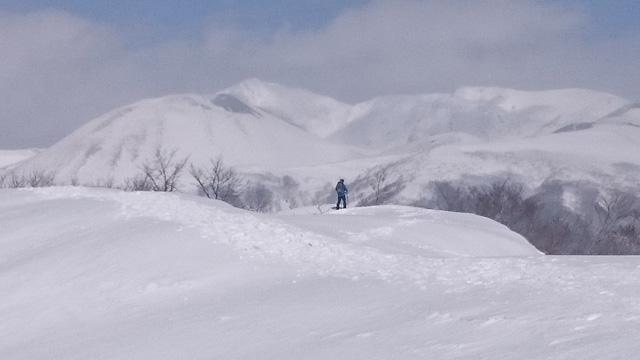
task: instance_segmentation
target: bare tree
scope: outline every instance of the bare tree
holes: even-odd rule
[[[374,173],[372,178],[368,182],[369,187],[373,190],[373,193],[363,197],[357,202],[357,206],[368,206],[379,205],[388,203],[405,188],[404,178],[400,176],[392,182],[388,182],[388,173],[387,169],[380,169]]]
[[[326,182],[323,187],[318,190],[314,193],[312,201],[315,206],[323,213],[322,206],[332,202],[335,203],[335,198],[333,197],[335,193],[334,189],[330,182]]]
[[[46,171],[41,169],[34,169],[31,173],[19,175],[17,173],[13,172],[8,175],[4,174],[0,180],[0,186],[8,188],[46,187],[55,186],[55,173]]]
[[[364,173],[357,177],[354,181],[350,182],[349,193],[352,198],[350,202],[358,204],[355,206],[370,206],[391,203],[402,191],[406,187],[404,177],[391,171],[405,160],[401,160],[393,163],[380,165],[371,168]],[[356,199],[352,199],[355,194]]]
[[[44,170],[35,170],[29,174],[29,185],[32,187],[49,187],[55,185],[55,173],[51,172],[48,172]]]
[[[6,187],[9,188],[23,188],[28,187],[28,183],[27,179],[24,175],[20,176],[12,171],[6,182]]]
[[[177,149],[168,152],[160,148],[155,151],[154,157],[150,162],[148,161],[143,164],[141,169],[144,175],[144,180],[141,185],[143,189],[149,188],[151,191],[172,192],[178,190],[178,182],[183,170],[189,158],[176,159]]]
[[[262,184],[257,183],[251,186],[247,187],[246,191],[242,193],[242,199],[243,207],[248,210],[260,212],[266,212],[272,209],[273,201],[273,192],[268,189]]]
[[[414,203],[419,206],[472,213],[490,218],[504,224],[512,230],[522,235],[539,250],[547,254],[567,255],[572,254],[590,254],[597,255],[640,254],[640,198],[633,194],[619,191],[607,196],[600,195],[601,189],[588,187],[583,184],[562,183],[556,180],[552,180],[541,185],[532,196],[525,197],[523,187],[508,180],[501,180],[488,185],[472,186],[457,186],[447,183],[431,183],[428,188],[432,191],[430,199]],[[563,202],[563,194],[571,190],[578,207],[569,207]]]
[[[125,179],[123,189],[125,191],[153,191],[153,185],[146,175],[142,174],[138,174],[133,177]]]
[[[381,199],[382,193],[385,189],[385,187],[388,175],[388,167],[379,167],[373,174],[373,176],[370,181],[369,185],[372,189],[374,191],[373,196],[373,205],[377,205],[381,204]]]
[[[511,208],[516,207],[518,203],[522,201],[522,187],[509,183],[508,179],[483,186],[472,186],[469,190],[469,194],[475,214],[490,218],[498,221],[503,220],[510,211]]]
[[[613,194],[610,198],[600,197],[594,206],[596,213],[597,214],[602,232],[609,232],[618,225],[621,221],[637,219],[639,214],[637,208],[638,208],[637,199],[627,194]]]
[[[289,209],[292,209],[298,207],[298,202],[296,198],[298,194],[299,190],[299,183],[295,181],[295,179],[289,175],[285,175],[282,179],[281,184],[283,191],[283,197],[285,201],[288,205]]]
[[[598,254],[638,254],[640,250],[640,200],[636,197],[630,194],[615,193],[609,197],[601,197],[594,206],[599,222],[599,229],[589,253]]]
[[[567,216],[560,214],[556,216],[547,217],[541,216],[542,206],[538,197],[524,197],[524,191],[521,185],[512,183],[507,179],[487,185],[471,186],[456,185],[441,181],[431,183],[432,197],[426,204],[437,209],[451,211],[472,213],[495,220],[526,237],[532,244],[545,253],[551,253],[556,250],[558,245],[571,233],[570,222]]]
[[[225,166],[222,157],[218,157],[216,160],[210,159],[210,166],[204,169],[196,168],[192,163],[189,171],[191,176],[196,180],[200,193],[209,198],[224,201],[233,205],[237,205],[240,194],[244,181],[237,173],[234,168]]]
[[[460,184],[456,185],[443,181],[434,181],[429,186],[432,190],[432,195],[430,200],[425,203],[430,207],[441,210],[457,212],[465,212],[469,211],[469,205],[470,196],[467,189]]]

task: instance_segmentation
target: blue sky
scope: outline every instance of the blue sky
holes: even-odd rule
[[[451,92],[462,86],[497,86],[526,90],[577,87],[612,93],[640,102],[640,19],[640,0],[553,0],[284,0],[276,1],[124,0],[93,1],[83,0],[0,0],[0,95],[4,100],[0,112],[0,149],[49,146],[84,123],[116,107],[145,98],[177,93],[213,93],[251,77],[304,88],[353,104],[379,95]]]
[[[82,0],[1,0],[0,10],[20,13],[31,12],[50,8],[62,10],[98,21],[123,26],[128,26],[141,22],[156,26],[162,34],[177,33],[183,36],[197,34],[204,26],[207,21],[222,16],[229,16],[234,23],[243,27],[272,30],[286,24],[298,29],[321,26],[346,9],[359,7],[368,4],[368,0],[274,0],[270,1],[256,0],[243,1],[233,0],[138,0],[134,1],[126,0],[90,1]],[[591,0],[548,0],[549,3],[561,4],[581,10],[590,18],[594,32],[613,35],[640,30],[640,3],[636,0],[617,0],[613,1]]]
[[[156,32],[150,35],[151,40],[156,36],[198,36],[208,21],[224,18],[243,28],[261,31],[272,31],[283,26],[290,26],[294,29],[301,30],[325,25],[346,9],[361,7],[370,1],[364,0],[276,0],[269,1],[257,0],[242,1],[234,0],[139,0],[133,1],[125,0],[92,1],[80,0],[0,0],[0,10],[21,13],[31,12],[46,9],[58,9],[101,22],[128,27],[143,23],[155,28]],[[548,0],[546,2],[560,4],[581,11],[588,17],[594,34],[617,36],[640,30],[640,2],[636,0],[617,0],[613,1],[591,0]]]
[[[591,33],[598,34],[609,36],[619,36],[631,34],[640,31],[640,2],[636,0],[617,0],[613,1],[591,0],[564,0],[563,2],[570,6],[578,7],[581,10],[588,16],[590,24],[592,26]]]
[[[295,30],[302,30],[326,25],[334,17],[346,9],[357,7],[366,4],[368,0],[277,0],[273,1],[255,0],[248,1],[226,0],[180,0],[110,0],[104,1],[70,0],[0,0],[0,9],[14,12],[25,13],[46,9],[55,9],[62,10],[97,21],[124,27],[135,27],[141,24],[151,27],[153,31],[146,40],[155,42],[159,38],[198,37],[209,22],[224,21],[252,31],[261,32],[266,31],[271,32],[283,27],[289,27]]]

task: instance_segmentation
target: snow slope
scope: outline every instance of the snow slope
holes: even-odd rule
[[[433,212],[402,207],[376,207],[312,215],[300,213],[265,215],[244,212],[221,203],[183,195],[151,193],[134,193],[80,188],[0,190],[0,246],[0,319],[0,358],[8,359],[303,359],[630,359],[639,352],[640,294],[636,285],[640,270],[638,257],[543,257],[517,235],[490,221],[466,215]]]
[[[433,136],[462,133],[478,141],[489,141],[526,138],[549,134],[571,125],[589,124],[615,113],[631,105],[629,101],[615,96],[581,89],[571,89],[527,92],[508,89],[476,87],[460,89],[452,94],[441,94],[406,96],[387,96],[374,99],[354,106],[348,125],[332,136],[335,140],[378,149],[388,149],[430,142]]]
[[[425,185],[432,181],[462,181],[470,184],[508,178],[521,183],[530,188],[536,188],[546,181],[578,182],[602,189],[623,189],[637,192],[640,164],[640,105],[615,96],[581,89],[570,89],[527,92],[507,89],[477,87],[460,89],[452,94],[439,94],[412,96],[386,96],[354,106],[349,124],[331,136],[334,141],[351,143],[365,148],[378,149],[380,155],[396,155],[388,160],[381,160],[378,165],[389,169],[388,184],[400,179],[405,187],[394,199],[402,203],[408,203],[428,194]],[[362,173],[365,183],[372,177]],[[367,188],[367,184],[353,184],[360,188]]]
[[[405,161],[393,166],[393,174],[400,174],[408,178],[422,179],[424,184],[428,179],[435,180],[463,181],[472,184],[478,179],[483,180],[495,178],[500,179],[508,178],[534,188],[549,180],[559,180],[567,182],[579,182],[603,189],[613,189],[637,191],[640,170],[640,127],[625,124],[599,123],[588,129],[573,131],[564,131],[531,138],[502,140],[488,143],[447,144],[416,155],[406,157]],[[419,184],[410,184],[403,195],[407,198],[415,198],[421,190]]]
[[[351,106],[337,101],[332,98],[312,93],[304,89],[290,88],[274,83],[263,82],[257,79],[248,79],[220,93],[230,94],[253,107],[274,115],[319,137],[324,138],[344,127],[348,119]]]
[[[194,95],[178,95],[146,100],[115,110],[88,123],[50,148],[20,165],[15,171],[28,173],[36,169],[48,169],[56,172],[59,183],[69,183],[72,179],[82,184],[95,184],[110,178],[119,184],[139,173],[142,163],[153,160],[155,151],[161,148],[168,152],[177,149],[177,159],[189,157],[189,162],[199,166],[207,166],[210,160],[222,156],[225,162],[236,167],[255,167],[262,169],[315,165],[360,156],[351,148],[329,143],[289,123],[266,112],[253,108],[228,94],[219,94],[211,98]]]
[[[18,163],[31,157],[37,154],[41,150],[35,149],[27,149],[23,150],[0,150],[0,169],[8,166],[14,164]]]

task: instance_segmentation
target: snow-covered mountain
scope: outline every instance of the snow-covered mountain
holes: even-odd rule
[[[0,358],[6,360],[67,359],[282,359],[574,359],[633,359],[638,353],[640,259],[636,257],[543,257],[520,236],[491,220],[467,214],[441,212],[398,206],[367,207],[310,215],[305,208],[282,214],[261,214],[235,209],[224,203],[187,195],[143,192],[130,193],[106,189],[65,187],[0,191],[0,294]]]
[[[462,88],[453,94],[413,96],[387,96],[357,105],[353,108],[349,124],[333,136],[343,142],[351,142],[357,145],[376,148],[402,147],[416,143],[429,142],[433,136],[457,134],[462,134],[479,141],[491,141],[527,138],[550,134],[558,131],[585,128],[594,123],[607,117],[624,115],[623,109],[630,110],[630,102],[611,95],[578,89],[527,92],[496,88]]]
[[[118,182],[139,172],[142,163],[153,158],[154,152],[159,149],[170,151],[177,150],[177,157],[189,157],[190,162],[199,165],[221,156],[228,163],[236,167],[266,169],[315,165],[340,161],[346,158],[356,158],[360,156],[355,148],[331,143],[263,109],[249,105],[230,93],[222,93],[209,97],[194,95],[178,95],[146,100],[115,110],[88,123],[39,155],[29,159],[17,166],[15,171],[28,173],[33,169],[46,169],[55,172],[59,181],[68,183],[72,179],[82,184],[96,183],[110,178]]]
[[[25,149],[23,150],[0,150],[0,169],[20,162],[32,157],[41,151],[38,149]]]
[[[345,104],[328,97],[312,93],[304,89],[290,88],[278,84],[264,82],[257,79],[249,79],[222,92],[223,96],[230,95],[264,112],[269,113],[319,137],[324,138],[343,128],[348,120],[352,105]]]
[[[402,178],[404,185],[396,200],[405,203],[420,196],[429,180],[465,180],[507,176],[533,188],[548,180],[579,181],[610,187],[637,188],[640,164],[640,105],[615,96],[581,89],[572,89],[529,92],[495,88],[462,88],[454,93],[408,96],[385,96],[355,105],[349,105],[308,91],[250,79],[211,96],[177,95],[142,101],[113,111],[90,122],[51,148],[7,170],[25,173],[38,169],[54,170],[60,183],[96,184],[107,178],[119,183],[139,172],[142,163],[151,159],[156,149],[178,150],[178,155],[197,165],[208,164],[209,160],[222,156],[227,164],[245,173],[281,178],[286,175],[297,181],[306,197],[296,203],[309,203],[310,194],[322,189],[339,177],[347,178],[347,182],[360,181],[354,188],[359,189],[361,199],[367,196],[366,178],[377,168],[387,167],[391,170],[390,182]]]

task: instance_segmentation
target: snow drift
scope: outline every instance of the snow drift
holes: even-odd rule
[[[70,187],[0,191],[0,292],[0,358],[5,359],[195,359],[199,358],[268,359],[411,359],[420,358],[457,359],[480,358],[505,359],[632,358],[640,349],[637,340],[640,317],[636,284],[640,271],[639,258],[560,258],[541,256],[525,240],[496,223],[478,217],[393,206],[356,209],[313,215],[301,213],[262,215],[235,209],[225,204],[196,197],[159,193],[135,193]]]

